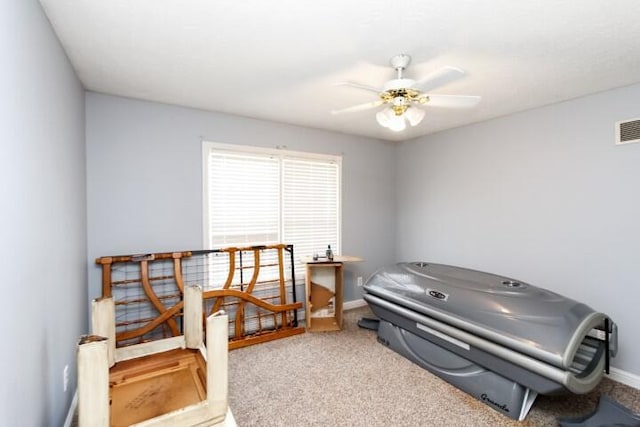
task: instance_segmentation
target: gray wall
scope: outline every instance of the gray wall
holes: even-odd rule
[[[0,139],[2,146],[0,174],[0,234],[2,243],[0,250],[3,304],[0,314],[3,344],[0,355],[0,426],[59,426],[63,423],[76,387],[76,341],[87,328],[86,301],[86,212],[84,126],[84,93],[38,2],[29,0],[1,2],[0,8]],[[70,383],[67,393],[63,392],[62,373],[65,365],[69,365]]]
[[[620,352],[613,365],[640,376],[640,342],[637,330],[640,287],[640,144],[614,147],[614,122],[639,116],[640,84],[445,132],[403,143],[398,148],[397,164],[398,176],[397,255],[400,260],[425,260],[463,266],[511,276],[574,298],[610,315],[620,326]]]
[[[202,140],[233,144],[241,144],[275,148],[279,146],[291,150],[343,155],[342,253],[362,256],[367,261],[347,266],[345,300],[361,298],[361,288],[355,287],[355,276],[369,276],[377,267],[395,260],[394,199],[394,144],[336,133],[250,119],[234,116],[92,93],[86,96],[87,110],[88,236],[90,298],[100,296],[100,269],[92,264],[95,258],[108,255],[198,249],[203,246],[202,212]]]

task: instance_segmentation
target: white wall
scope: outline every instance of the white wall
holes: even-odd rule
[[[640,85],[634,85],[402,143],[398,148],[397,166],[398,178],[397,254],[399,260],[423,260],[452,264],[510,276],[557,292],[585,303],[610,315],[620,327],[620,352],[612,365],[640,376],[640,341],[637,329],[640,292],[640,145],[614,146],[614,122],[639,116]]]
[[[87,329],[86,300],[86,212],[84,128],[84,93],[38,2],[30,0],[0,3],[0,140],[2,145],[0,175],[0,234],[2,243],[0,250],[3,304],[0,314],[2,329],[2,349],[0,353],[0,426],[59,426],[63,424],[76,384],[76,345],[78,337]],[[67,393],[63,392],[62,373],[65,365],[69,365],[70,384]]]
[[[345,300],[361,298],[361,288],[355,288],[355,276],[369,276],[376,268],[395,260],[394,199],[394,144],[336,133],[250,119],[234,116],[92,93],[87,93],[88,244],[89,260],[90,298],[100,296],[100,269],[92,263],[95,258],[110,255],[198,249],[202,248],[202,140],[269,147],[285,146],[291,150],[343,155],[342,253],[362,256],[367,261],[348,266],[345,276]]]

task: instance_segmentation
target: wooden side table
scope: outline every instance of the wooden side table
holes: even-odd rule
[[[310,258],[305,258],[306,270],[305,288],[306,292],[305,317],[306,327],[309,332],[332,331],[342,330],[343,294],[343,263],[348,262],[362,261],[360,257],[346,256],[336,256],[330,261],[325,258],[317,260]]]

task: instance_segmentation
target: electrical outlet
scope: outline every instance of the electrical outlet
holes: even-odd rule
[[[63,390],[65,393],[68,389],[69,381],[69,366],[67,365],[66,364],[63,370]]]
[[[362,276],[358,276],[357,279],[357,286],[359,287],[363,286],[363,278]]]

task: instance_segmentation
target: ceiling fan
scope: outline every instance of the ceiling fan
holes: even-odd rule
[[[387,106],[376,114],[376,119],[379,124],[394,131],[403,131],[406,127],[406,120],[412,126],[418,125],[425,116],[425,110],[418,107],[425,106],[460,108],[469,108],[475,106],[481,100],[481,96],[431,94],[429,91],[464,76],[464,71],[456,67],[446,66],[417,80],[410,79],[403,76],[404,71],[410,63],[411,57],[405,53],[391,57],[390,64],[397,72],[396,78],[388,81],[380,88],[375,87],[355,82],[341,82],[337,84],[374,92],[379,96],[378,100],[341,109],[331,111],[332,114],[338,114],[356,112],[375,108],[385,105]]]

